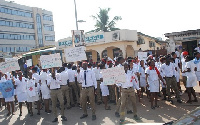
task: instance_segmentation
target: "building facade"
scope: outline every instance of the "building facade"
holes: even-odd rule
[[[6,52],[15,54],[27,52],[31,49],[47,46],[51,45],[55,45],[55,36],[53,18],[52,12],[39,8],[26,6],[17,4],[12,2],[8,2],[4,0],[0,0],[0,51],[2,52]]]
[[[92,60],[91,59],[95,62],[96,62],[103,58],[108,57],[113,58],[121,56],[125,58],[130,57],[136,57],[138,53],[138,51],[143,51],[147,50],[149,51],[154,50],[161,49],[161,45],[158,41],[158,39],[139,33],[135,30],[128,30],[124,29],[126,30],[119,30],[108,32],[98,32],[87,34],[85,34],[86,52],[86,53],[88,60]],[[70,37],[68,38],[62,39],[57,41],[56,44],[56,48],[62,50],[66,48],[73,47],[72,44],[72,38]]]
[[[198,30],[191,30],[179,32],[166,33],[165,36],[166,37],[170,39],[168,39],[169,47],[169,53],[174,52],[175,50],[175,48],[179,51],[181,52],[183,48],[187,50],[188,51],[190,56],[193,56],[194,49],[199,45],[200,45],[200,29],[196,29]]]

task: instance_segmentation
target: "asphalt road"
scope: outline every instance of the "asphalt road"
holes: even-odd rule
[[[15,115],[12,115],[8,117],[6,116],[7,112],[4,107],[0,112],[0,125],[33,125],[41,125],[39,124],[46,125],[62,124],[73,125],[101,125],[99,124],[108,125],[112,125],[119,124],[119,118],[115,117],[115,110],[116,106],[112,103],[108,104],[111,106],[111,110],[105,110],[103,104],[99,105],[96,105],[96,113],[97,119],[94,121],[92,121],[92,113],[90,109],[88,111],[88,117],[84,119],[80,119],[80,117],[83,113],[84,112],[78,108],[80,107],[74,107],[68,110],[66,108],[65,113],[65,114],[68,120],[68,121],[61,122],[60,114],[58,123],[52,123],[51,121],[54,119],[53,114],[46,114],[43,109],[42,111],[41,109],[41,115],[37,115],[37,110],[34,109],[34,114],[32,117],[27,113],[27,109],[24,103],[23,110],[23,114],[20,118],[19,115],[19,109],[17,104],[15,107]],[[141,103],[137,101],[137,105],[138,115],[141,119],[142,120],[136,121],[134,120],[132,114],[126,114],[126,119],[130,124],[135,123],[143,124],[144,123],[149,123],[153,124],[154,123],[159,124],[179,119],[183,116],[188,114],[191,111],[195,109],[200,106],[200,98],[198,93],[200,93],[200,87],[195,87],[195,88],[199,102],[188,104],[186,102],[188,99],[187,94],[185,93],[181,96],[183,103],[181,104],[177,103],[175,98],[174,100],[175,104],[170,104],[170,102],[165,101],[161,101],[162,97],[159,98],[159,100],[158,104],[160,107],[153,110],[150,107],[150,103],[146,96],[145,95],[141,101]],[[183,85],[182,88],[184,88]]]

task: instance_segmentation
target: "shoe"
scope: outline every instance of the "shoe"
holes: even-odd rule
[[[136,115],[134,115],[134,119],[136,120],[140,120],[140,118]]]
[[[126,114],[132,114],[134,112],[130,110],[126,112],[128,113]]]
[[[115,112],[115,116],[118,117],[120,117],[120,114],[117,112]]]
[[[40,113],[37,113],[37,115],[40,115]]]
[[[11,114],[10,111],[7,115],[8,116],[12,115]]]
[[[58,122],[58,118],[56,118],[51,122],[55,123],[53,122]]]
[[[120,124],[123,124],[125,121],[126,120],[120,119]]]
[[[189,103],[192,104],[192,102],[193,101],[189,100],[185,103]]]
[[[19,116],[22,116],[22,112],[20,112]]]
[[[197,101],[199,100],[196,99],[192,100],[192,102],[199,102]]]
[[[68,106],[67,109],[71,109],[71,106]]]
[[[152,105],[151,109],[155,110],[155,107],[153,106]]]
[[[45,113],[49,114],[51,113],[51,110],[50,110]]]
[[[159,108],[161,106],[157,105],[156,104],[155,108]]]
[[[86,114],[83,114],[80,118],[81,119],[85,118],[89,115]]]
[[[33,116],[33,112],[29,114],[31,115],[29,116]]]
[[[104,109],[107,110],[111,110],[111,108],[112,107],[108,106]]]
[[[182,103],[182,101],[181,100],[177,100],[178,103]]]
[[[62,120],[63,121],[67,121],[67,118],[65,116],[61,116]]]
[[[101,103],[102,102],[98,102],[97,105],[100,105]]]
[[[96,120],[96,115],[92,115],[92,120]]]

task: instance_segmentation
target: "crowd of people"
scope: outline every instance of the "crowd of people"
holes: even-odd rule
[[[124,122],[125,118],[125,114],[133,114],[134,120],[138,120],[141,118],[137,115],[136,98],[140,101],[145,93],[150,101],[150,108],[154,110],[159,107],[157,100],[161,93],[163,94],[163,100],[167,100],[174,104],[171,94],[175,92],[177,103],[183,103],[180,97],[184,92],[188,94],[188,100],[186,103],[198,102],[194,88],[200,80],[200,54],[198,51],[194,53],[194,58],[190,57],[187,51],[183,51],[180,55],[177,51],[167,55],[157,57],[149,55],[146,60],[139,60],[136,58],[132,58],[124,59],[123,57],[119,57],[114,61],[109,58],[102,59],[102,61],[98,63],[90,62],[78,62],[77,64],[69,63],[64,63],[62,67],[56,67],[49,69],[41,69],[39,67],[28,67],[26,73],[26,78],[23,71],[16,71],[4,74],[0,71],[0,84],[11,79],[14,86],[14,96],[7,98],[3,98],[3,96],[0,92],[0,107],[5,106],[8,111],[7,116],[14,115],[14,105],[19,105],[20,112],[19,116],[23,116],[22,105],[26,104],[27,109],[30,116],[33,116],[33,104],[37,105],[37,115],[40,115],[41,108],[44,107],[46,113],[52,113],[55,118],[52,122],[58,122],[58,115],[57,108],[61,109],[61,117],[63,121],[67,121],[65,114],[65,109],[69,109],[78,105],[83,111],[83,115],[79,117],[82,119],[88,117],[87,109],[89,104],[92,110],[92,120],[96,120],[96,110],[95,105],[104,104],[105,110],[111,110],[109,103],[116,103],[115,116],[120,118],[120,122]],[[113,85],[106,85],[104,82],[101,71],[104,69],[112,68],[115,67],[124,67],[124,74],[126,78],[125,83],[113,83]],[[180,84],[180,77],[181,73],[184,86],[187,90],[183,91]],[[128,108],[131,104],[132,109]],[[49,107],[51,103],[52,108]]]

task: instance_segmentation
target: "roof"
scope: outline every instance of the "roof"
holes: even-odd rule
[[[190,30],[177,32],[167,33],[164,34],[166,38],[167,37],[177,35],[179,35],[191,33],[191,34],[196,33],[194,34],[199,33],[200,36],[200,29],[195,29],[197,30]]]

